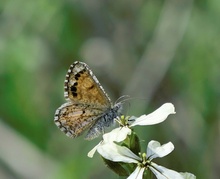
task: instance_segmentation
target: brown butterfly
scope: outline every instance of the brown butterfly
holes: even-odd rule
[[[104,133],[104,127],[109,127],[113,123],[115,118],[120,115],[122,108],[122,103],[120,102],[113,105],[109,97],[100,84],[98,80],[90,69],[86,64],[82,62],[76,61],[70,67],[66,75],[64,86],[64,97],[66,98],[67,102],[62,105],[56,110],[54,119],[55,123],[58,127],[62,131],[69,137],[74,138],[82,134],[85,130],[89,129],[85,139],[91,140],[99,136],[99,134]]]

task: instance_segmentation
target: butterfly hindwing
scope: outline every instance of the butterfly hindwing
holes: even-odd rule
[[[64,104],[59,108],[57,110],[55,114],[55,122],[58,127],[68,136],[72,138],[74,138],[80,135],[86,130],[91,127],[102,114],[102,111],[97,109],[95,109],[91,110],[91,107],[87,105],[82,105],[74,104],[69,102]]]

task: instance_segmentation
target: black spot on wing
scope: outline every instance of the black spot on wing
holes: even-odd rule
[[[75,76],[75,80],[78,80],[81,75],[79,74],[81,73],[77,73]]]
[[[75,97],[77,97],[77,93],[73,92],[72,91],[72,95]]]
[[[71,87],[71,91],[74,93],[76,93],[77,89],[74,85],[72,86]]]
[[[87,89],[93,89],[94,87],[94,85],[92,85]]]

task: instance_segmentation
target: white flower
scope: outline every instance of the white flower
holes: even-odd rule
[[[137,118],[136,117],[132,117],[132,121],[128,122],[130,123],[129,126],[120,127],[115,129],[110,132],[103,135],[103,141],[102,141],[91,150],[88,154],[89,158],[93,157],[94,154],[97,148],[101,145],[111,142],[120,142],[126,139],[127,135],[130,135],[131,133],[131,129],[129,128],[138,125],[150,125],[157,124],[162,122],[171,114],[175,114],[175,109],[172,103],[165,103],[159,108],[153,112],[147,115],[143,115]]]
[[[100,154],[103,157],[109,160],[116,162],[133,163],[137,163],[137,167],[134,171],[128,178],[129,179],[141,179],[145,170],[150,169],[155,175],[158,179],[186,179],[191,178],[189,179],[194,179],[195,177],[194,175],[190,174],[185,175],[158,165],[157,164],[152,162],[151,160],[158,157],[163,157],[167,155],[171,152],[173,151],[174,147],[172,143],[170,142],[161,146],[159,142],[155,141],[150,141],[147,148],[147,154],[142,154],[142,157],[138,156],[135,154],[129,149],[123,146],[120,146],[112,142],[110,143],[106,143],[98,147],[97,150]]]

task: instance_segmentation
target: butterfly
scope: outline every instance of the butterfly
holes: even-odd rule
[[[123,103],[119,102],[113,105],[109,97],[100,84],[98,80],[88,66],[88,65],[82,62],[77,61],[72,64],[68,70],[64,84],[64,96],[67,102],[62,105],[56,110],[54,120],[55,123],[61,131],[62,131],[69,137],[74,138],[80,136],[84,131],[88,130],[88,131],[84,139],[91,140],[97,137],[102,133],[104,133],[104,128],[109,126],[113,123],[115,118],[120,115],[122,108],[122,104]]]

